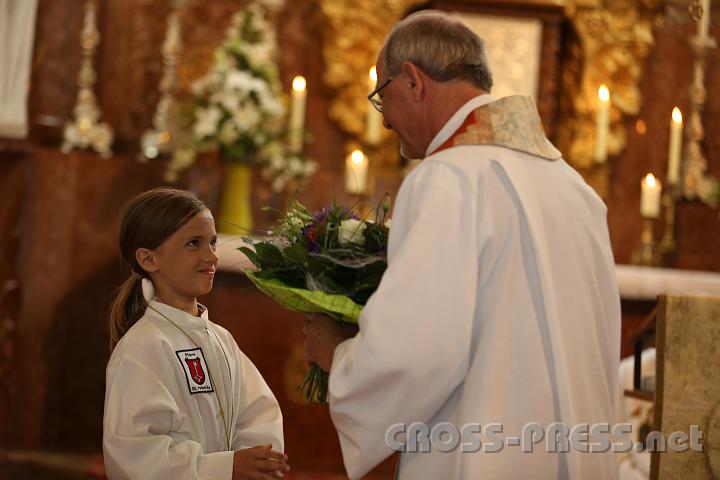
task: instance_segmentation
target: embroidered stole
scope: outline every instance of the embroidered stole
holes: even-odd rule
[[[466,145],[490,145],[503,147],[537,156],[552,161],[561,158],[561,154],[546,138],[541,121],[531,97],[523,96],[508,96],[479,107],[470,113],[462,124],[447,141],[442,144],[434,153],[457,146]]]

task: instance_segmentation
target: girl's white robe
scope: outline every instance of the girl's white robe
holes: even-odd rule
[[[227,450],[226,432],[223,423],[227,424],[232,450],[270,444],[278,451],[283,451],[282,417],[277,401],[254,365],[241,351],[227,330],[209,321],[207,309],[198,318],[156,301],[151,302],[143,317],[127,332],[114,349],[107,368],[103,446],[107,474],[111,480],[140,479],[152,480],[201,479],[231,480],[234,453]],[[194,350],[198,347],[202,350],[202,357],[211,377],[213,391],[191,393],[190,387],[195,384],[189,372],[195,372],[182,363],[182,351]],[[152,308],[172,319],[176,326],[156,312]],[[222,405],[225,421],[220,413],[219,404]]]

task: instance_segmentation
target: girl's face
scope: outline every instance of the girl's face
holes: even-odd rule
[[[146,250],[153,264],[149,265],[139,258],[141,264],[149,271],[158,297],[163,301],[177,307],[195,301],[196,297],[209,293],[212,287],[218,259],[216,252],[217,235],[214,220],[209,210],[205,209],[196,215],[154,250]],[[139,249],[137,254],[142,256],[143,249]]]

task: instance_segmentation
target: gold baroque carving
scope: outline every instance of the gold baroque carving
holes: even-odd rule
[[[572,24],[576,34],[563,67],[561,96],[556,141],[570,163],[580,170],[602,196],[607,192],[607,168],[597,168],[591,160],[595,138],[595,112],[598,104],[597,91],[600,84],[605,83],[612,93],[611,126],[608,142],[610,156],[620,153],[625,145],[624,117],[639,113],[641,101],[639,82],[642,76],[644,61],[653,43],[653,27],[659,19],[661,0],[632,1],[628,0],[568,0],[563,2],[567,18]],[[375,60],[381,44],[392,25],[412,7],[425,3],[417,0],[319,0],[325,18],[323,55],[327,66],[325,81],[336,92],[330,107],[330,115],[344,131],[360,142],[363,134],[368,70]]]
[[[653,43],[653,28],[661,20],[659,16],[662,5],[661,0],[592,2],[580,0],[574,0],[566,3],[565,12],[579,38],[569,48],[561,79],[563,91],[556,139],[559,147],[571,164],[581,171],[589,182],[602,197],[607,194],[608,170],[606,165],[598,166],[593,164],[593,152],[595,141],[595,113],[598,107],[597,90],[602,83],[606,84],[611,92],[611,122],[608,140],[608,153],[611,157],[621,152],[626,144],[625,117],[638,114],[641,104],[640,81],[642,77],[645,60]]]
[[[366,96],[368,92],[368,72],[375,63],[381,44],[392,26],[411,7],[422,2],[414,0],[319,0],[322,13],[325,18],[323,55],[327,67],[324,79],[327,85],[336,91],[336,95],[330,106],[330,117],[339,122],[344,131],[360,141],[364,133],[365,123],[365,114],[368,110]]]

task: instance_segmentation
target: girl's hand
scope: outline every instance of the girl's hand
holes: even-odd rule
[[[273,480],[283,477],[284,472],[289,471],[289,466],[286,462],[288,457],[282,453],[273,451],[271,445],[266,445],[238,450],[234,452],[232,480]]]

